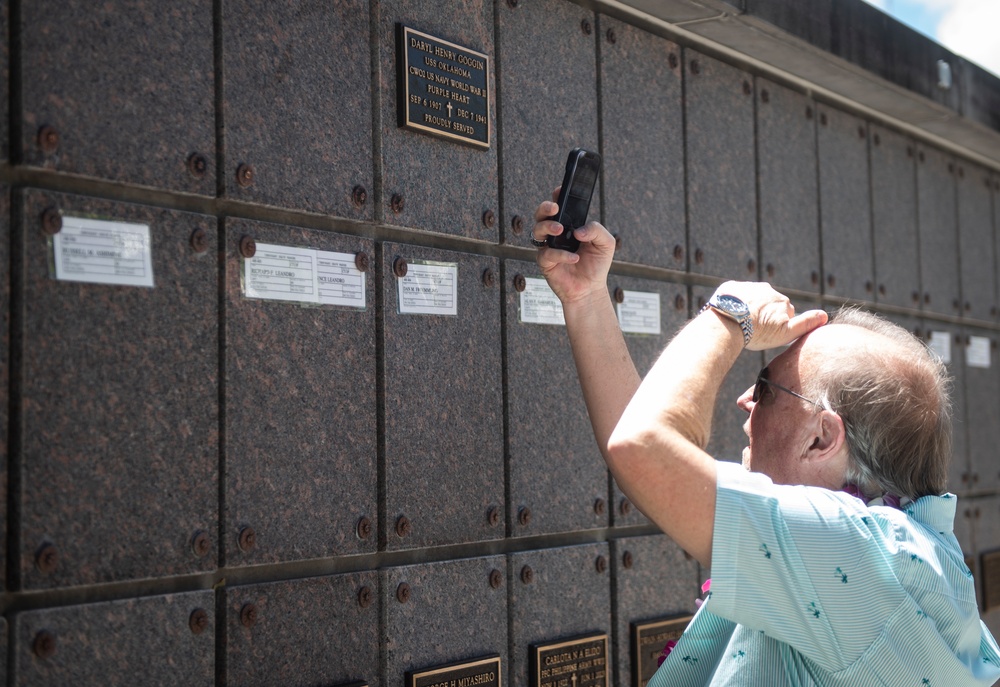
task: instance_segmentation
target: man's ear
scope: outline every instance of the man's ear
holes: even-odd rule
[[[812,433],[809,438],[811,442],[804,457],[808,461],[824,461],[839,455],[846,442],[846,432],[842,418],[835,412],[828,410],[823,410],[815,416],[811,427]]]

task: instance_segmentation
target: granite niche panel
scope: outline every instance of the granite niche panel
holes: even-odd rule
[[[376,551],[377,542],[377,470],[374,243],[370,240],[301,228],[226,218],[225,352],[226,413],[224,551],[228,566],[326,557]],[[313,305],[245,296],[245,270],[255,266],[240,253],[247,238],[257,244],[339,253],[348,266],[342,277],[325,271],[318,278],[349,280],[361,306]]]
[[[214,196],[216,160],[213,36],[213,7],[204,3],[139,3],[128,0],[109,0],[96,5],[85,0],[38,0],[21,5],[21,69],[22,158],[25,164],[75,174],[190,193]]]
[[[534,262],[506,261],[504,282],[508,415],[509,500],[507,511],[511,536],[529,536],[547,533],[607,527],[608,472],[592,431],[573,359],[565,326],[551,321],[542,324],[530,320],[548,304],[556,304],[548,310],[561,314],[562,310]]]
[[[384,685],[402,685],[407,672],[423,671],[455,663],[468,663],[491,656],[499,656],[499,672],[489,684],[508,685],[508,622],[507,601],[509,580],[506,560],[502,555],[476,558],[389,568],[380,572],[384,623],[380,638],[384,653]]]
[[[989,322],[995,321],[998,313],[996,294],[996,265],[994,253],[994,234],[991,197],[990,180],[985,168],[965,161],[956,163],[956,193],[958,209],[961,291],[963,296],[962,309],[964,317]]]
[[[607,634],[609,648],[604,669],[610,671],[612,622],[611,613],[611,570],[609,544],[598,543],[516,553],[508,556],[510,620],[510,686],[525,687],[537,684],[530,677],[530,654],[532,645],[551,644],[585,635]]]
[[[687,183],[690,248],[690,271],[730,279],[755,280],[759,273],[757,242],[754,123],[754,77],[749,73],[689,49],[684,49],[684,62],[686,71],[685,112],[687,147]]]
[[[758,78],[757,99],[757,134],[760,234],[762,277],[780,289],[787,288],[818,293],[820,289],[819,216],[817,205],[816,140],[816,105],[810,98],[772,82]]]
[[[874,299],[874,259],[872,249],[872,228],[868,156],[868,127],[863,119],[821,104],[817,108],[819,121],[818,134],[819,190],[821,237],[823,248],[823,288],[826,295],[840,296],[861,301]]]
[[[619,239],[615,260],[683,270],[686,264],[684,188],[683,117],[681,101],[682,74],[679,45],[609,17],[601,16],[600,21],[602,101],[604,220],[609,230]]]
[[[948,484],[949,491],[961,495],[973,489],[969,447],[970,425],[967,407],[967,368],[965,358],[966,350],[963,331],[956,325],[928,320],[922,320],[919,329],[923,341],[945,361],[947,370],[952,382],[951,395],[953,417],[952,460],[949,465]],[[900,323],[899,318],[891,318]]]
[[[683,285],[615,275],[610,275],[609,286],[623,328],[625,340],[640,377],[646,376],[672,337],[688,319],[687,287]],[[648,520],[626,498],[612,477],[610,509],[613,524],[619,526],[648,524]],[[637,307],[652,299],[653,294],[659,299],[659,333],[635,331],[642,328],[642,321],[636,315],[645,311]],[[642,296],[641,300],[635,301],[635,295]],[[648,320],[650,314],[646,313],[644,319]]]
[[[996,491],[1000,486],[1000,467],[997,460],[996,448],[1000,443],[1000,423],[996,422],[1000,415],[1000,373],[997,354],[997,332],[967,327],[963,331],[963,340],[958,347],[964,347],[963,354],[965,369],[966,413],[968,433],[969,477],[968,487],[977,492],[983,490]]]
[[[498,239],[498,188],[496,126],[497,100],[493,3],[485,0],[426,2],[418,3],[405,0],[380,0],[378,4],[376,34],[378,43],[377,68],[379,96],[382,183],[380,207],[376,214],[384,223],[461,236],[495,243]],[[396,32],[398,24],[489,57],[486,67],[489,98],[489,148],[485,149],[398,127],[397,62]],[[449,116],[448,122],[461,123],[460,119]]]
[[[127,686],[136,684],[139,675],[143,685],[166,687],[179,684],[210,687],[216,682],[215,659],[216,638],[214,593],[201,591],[24,612],[14,617],[11,654],[13,661],[13,685],[20,687],[79,685]]]
[[[921,301],[919,277],[915,146],[913,141],[891,130],[872,124],[871,129],[871,145],[870,150],[872,193],[872,216],[876,286],[875,298],[877,302],[899,307],[918,308]]]
[[[384,381],[385,500],[386,513],[383,525],[389,550],[504,538],[504,466],[499,261],[495,258],[389,243],[382,246],[382,309],[384,353],[380,362]],[[452,315],[437,307],[434,314],[415,314],[411,308],[436,288],[436,302],[454,305]],[[445,270],[439,277],[427,277],[427,270]]]
[[[20,492],[13,497],[18,499],[21,588],[36,589],[191,573],[216,567],[219,444],[218,321],[219,274],[216,220],[202,215],[26,189],[20,196],[22,226],[15,260],[22,262],[23,319],[18,334],[21,338]],[[51,241],[44,232],[71,223],[72,217],[148,225],[153,288],[57,280],[50,275]]]
[[[635,673],[639,668],[634,659],[636,648],[633,643],[632,625],[679,617],[691,616],[697,610],[694,602],[700,595],[699,565],[665,534],[612,540],[611,544],[616,592],[614,603],[616,657],[612,684],[628,687],[636,686]],[[646,652],[654,651],[658,654],[663,649],[664,643],[639,647]]]
[[[372,109],[369,37],[369,0],[333,3],[317,0],[294,3],[275,3],[264,0],[228,0],[223,5],[223,35],[226,125],[224,131],[226,155],[225,186],[228,197],[367,221],[373,220],[375,193],[372,166]],[[248,166],[252,177],[245,177]]]
[[[9,157],[9,97],[8,92],[10,80],[10,69],[9,38],[0,44],[0,97],[4,98],[0,106],[0,160],[7,161]],[[9,0],[0,0],[0,35],[10,37],[9,10]]]
[[[527,245],[527,233],[531,231],[535,209],[541,201],[550,199],[552,191],[562,182],[567,154],[572,148],[580,147],[599,152],[595,14],[566,0],[537,0],[532,2],[497,2],[497,60],[501,76],[502,114],[499,124],[503,139],[502,180],[504,202],[501,239],[507,243]],[[601,219],[601,187],[599,179],[589,213],[591,219]]]
[[[379,589],[377,572],[366,572],[230,587],[225,590],[227,684],[248,687],[279,685],[286,687],[310,687],[314,685],[340,685],[360,683],[375,687],[379,686]]]
[[[8,462],[9,422],[9,407],[8,398],[10,375],[10,321],[11,209],[10,188],[5,185],[0,185],[0,535],[7,537]],[[0,585],[7,578],[7,546],[1,546],[0,551]]]
[[[956,192],[954,172],[955,166],[953,159],[936,149],[921,145],[917,145],[917,193],[921,280],[923,289],[922,306],[925,311],[945,315],[958,315],[961,311],[958,233],[956,223]]]
[[[1000,555],[1000,499],[996,495],[985,498],[959,500],[957,520],[964,518],[970,523],[975,544],[974,571],[977,584],[977,596],[982,619],[995,637],[1000,630],[1000,589],[998,589],[997,560]]]

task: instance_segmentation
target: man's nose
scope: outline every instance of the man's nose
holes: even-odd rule
[[[737,400],[738,407],[748,413],[750,413],[753,407],[754,403],[752,399],[754,390],[754,386],[750,386]]]

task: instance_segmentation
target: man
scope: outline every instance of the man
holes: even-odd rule
[[[711,594],[648,686],[755,685],[766,687],[809,685],[949,687],[993,684],[1000,676],[1000,650],[978,615],[973,581],[952,530],[957,500],[944,492],[950,448],[950,409],[943,366],[909,333],[874,316],[854,311],[831,323],[821,309],[796,315],[788,299],[764,284],[728,282],[719,287],[710,304],[676,335],[644,380],[639,377],[626,348],[606,285],[615,239],[596,221],[574,232],[582,244],[577,254],[545,247],[543,240],[564,230],[548,218],[557,212],[554,201],[538,206],[532,238],[542,272],[563,305],[567,329],[594,432],[605,459],[624,493],[657,525],[712,572]],[[737,404],[748,413],[743,465],[716,461],[705,453],[717,392],[740,352],[789,346],[767,366]]]

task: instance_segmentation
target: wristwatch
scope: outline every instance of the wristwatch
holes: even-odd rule
[[[753,332],[752,322],[748,306],[740,299],[732,295],[715,293],[709,300],[700,312],[706,311],[709,307],[740,325],[744,339],[744,348],[750,342]]]

